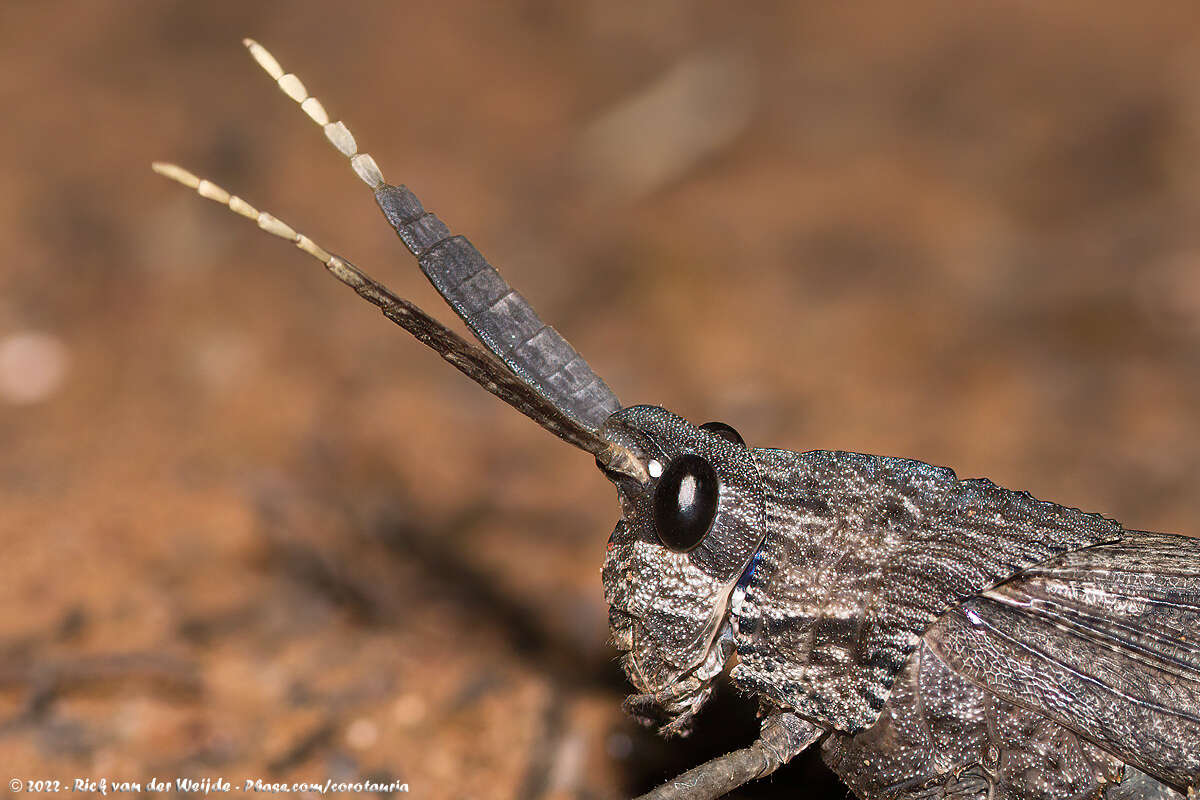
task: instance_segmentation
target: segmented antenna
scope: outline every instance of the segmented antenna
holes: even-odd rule
[[[485,347],[566,416],[595,432],[621,405],[617,397],[581,356],[554,328],[544,323],[524,297],[512,288],[465,237],[454,235],[442,221],[424,209],[421,203],[406,187],[387,184],[372,156],[358,152],[355,138],[342,121],[331,122],[321,102],[310,95],[297,75],[285,72],[273,55],[251,38],[242,40],[254,59],[287,95],[323,130],[327,139],[348,159],[355,172],[373,190],[381,210],[436,289]]]
[[[309,95],[302,81],[294,73],[285,73],[276,59],[268,50],[251,38],[246,38],[242,41],[254,59],[275,82],[282,92],[297,103],[310,119],[320,127],[331,144],[348,159],[356,174],[375,191],[385,184],[381,171],[371,155],[358,153],[356,139],[342,121],[331,122],[325,109],[318,99]]]
[[[281,220],[267,212],[259,211],[240,197],[232,194],[218,185],[195,175],[189,171],[174,164],[162,162],[152,162],[153,171],[196,191],[200,196],[226,206],[235,213],[255,221],[262,230],[292,242],[300,249],[323,263],[339,280],[357,289],[364,281],[373,282],[357,271],[347,271],[348,264],[325,250],[308,237],[297,232]],[[356,273],[360,279],[356,281],[352,276]]]
[[[490,355],[446,328],[418,307],[372,279],[347,260],[331,253],[272,214],[260,210],[216,184],[174,164],[155,162],[151,165],[155,172],[195,190],[201,196],[225,206],[236,214],[255,221],[262,230],[291,242],[301,250],[322,263],[331,274],[376,306],[388,317],[438,353],[453,366],[490,392],[566,441],[596,456],[605,464],[632,474],[640,474],[640,464],[630,455],[565,415],[532,387],[511,373]]]

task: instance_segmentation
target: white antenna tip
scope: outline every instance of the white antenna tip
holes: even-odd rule
[[[356,173],[369,186],[376,189],[384,183],[381,171],[373,158],[366,154],[358,154],[357,141],[342,121],[332,122],[322,104],[315,98],[309,96],[306,87],[295,74],[285,73],[276,59],[263,47],[254,40],[246,37],[243,43],[257,63],[272,77],[283,92],[300,105],[303,111],[317,124],[321,126],[327,138],[339,152],[349,159]],[[163,173],[195,188],[199,180],[187,173],[180,171],[179,175],[168,172]]]
[[[153,162],[152,167],[153,171],[163,176],[176,181],[192,189],[198,189],[200,183],[200,179],[190,172],[176,165],[163,162]]]
[[[273,79],[277,81],[284,76],[284,72],[276,59],[263,47],[254,40],[249,38],[244,38],[243,43],[256,61]]]
[[[351,159],[351,164],[353,169],[364,182],[373,189],[377,189],[384,184],[384,180],[381,171],[373,158],[368,154],[356,154]]]
[[[156,172],[192,188],[203,197],[223,204],[235,213],[255,221],[260,229],[275,236],[291,241],[302,251],[322,262],[337,275],[356,287],[364,286],[364,278],[352,267],[338,259],[307,236],[299,233],[289,225],[268,212],[260,212],[248,203],[208,180],[200,178],[176,165],[162,162],[154,162],[151,167]]]
[[[352,134],[342,122],[340,121],[325,125],[323,129],[326,136],[333,145],[345,156],[351,159],[357,152],[357,144]]]

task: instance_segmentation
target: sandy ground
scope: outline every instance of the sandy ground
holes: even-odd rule
[[[751,739],[754,706],[726,690],[687,742],[661,742],[620,714],[625,685],[609,648],[598,570],[617,504],[592,464],[463,379],[284,244],[151,174],[151,159],[173,159],[223,183],[447,317],[343,160],[243,54],[240,37],[257,36],[354,130],[362,147],[486,253],[629,403],[660,403],[696,421],[727,420],[754,446],[843,449],[915,457],[1149,529],[1200,532],[1200,17],[1191,3],[973,3],[927,0],[832,10],[794,3],[481,3],[5,3],[0,18],[0,598],[0,779],[165,778],[399,780],[427,798],[615,798]],[[741,796],[844,796],[809,758]]]

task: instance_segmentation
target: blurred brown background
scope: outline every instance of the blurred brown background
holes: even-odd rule
[[[660,403],[696,421],[727,420],[756,446],[847,449],[919,458],[1151,529],[1200,532],[1200,18],[1193,3],[987,2],[924,0],[835,10],[802,3],[521,3],[5,3],[0,19],[0,568],[0,778],[123,778],[402,779],[419,797],[611,798],[639,790],[700,759],[750,741],[754,709],[727,691],[688,742],[661,742],[625,720],[617,707],[626,689],[609,649],[598,570],[617,506],[592,464],[463,379],[285,244],[150,173],[151,159],[176,160],[270,210],[446,319],[446,314],[341,157],[243,53],[240,37],[255,35],[356,133],[361,147],[485,252],[629,403]],[[744,796],[818,796],[819,767],[806,761]]]

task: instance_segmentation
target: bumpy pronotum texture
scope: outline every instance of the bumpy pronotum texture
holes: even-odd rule
[[[736,653],[732,677],[738,688],[761,701],[768,720],[784,713],[803,720],[824,736],[825,759],[859,796],[867,798],[1168,798],[1194,789],[1200,768],[1200,539],[1127,531],[1115,522],[912,460],[828,451],[749,450],[713,437],[660,408],[638,407],[618,412],[602,431],[645,460],[700,454],[712,462],[722,482],[719,511],[704,543],[708,551],[673,552],[656,537],[648,506],[657,486],[614,475],[624,514],[610,540],[604,575],[615,641],[639,691],[627,704],[638,717],[682,733],[710,694],[713,680]],[[721,766],[731,775],[756,753],[746,749]],[[757,518],[765,525],[760,539],[749,526]]]
[[[615,395],[566,340],[550,328],[469,242],[428,212],[406,187],[387,184],[372,156],[359,152],[354,136],[259,44],[245,40],[255,60],[319,127],[374,193],[381,210],[437,289],[487,351],[467,342],[412,304],[272,215],[177,166],[157,163],[155,169],[295,245],[470,378],[556,435],[590,453],[617,488],[623,515],[610,538],[603,576],[614,641],[636,689],[626,708],[669,733],[684,733],[711,693],[714,680],[737,655],[732,679],[743,692],[756,696],[765,718],[755,744],[685,773],[652,797],[713,797],[774,770],[823,736],[825,759],[864,798],[1167,800],[1181,792],[1195,798],[1200,780],[1200,540],[1123,530],[1117,523],[915,461],[842,452],[754,450],[654,406],[621,407]],[[704,460],[716,475],[713,523],[692,548],[667,547],[654,519],[656,479],[681,456]]]

